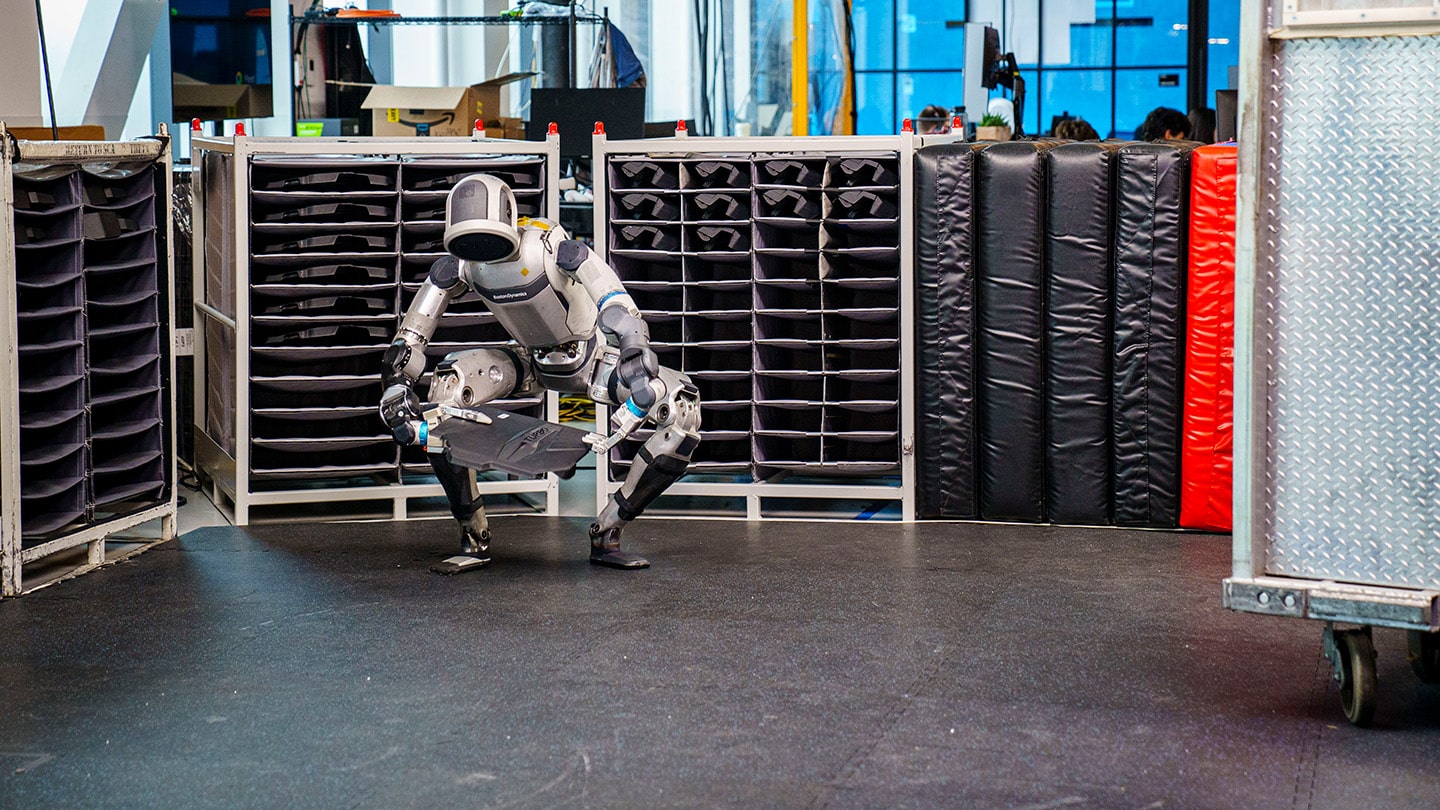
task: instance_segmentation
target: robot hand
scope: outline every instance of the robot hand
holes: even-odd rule
[[[420,412],[420,403],[413,391],[407,386],[396,384],[388,387],[382,396],[380,407],[380,415],[385,424],[390,428],[396,442],[403,445],[419,444],[424,442],[422,427],[425,423]]]

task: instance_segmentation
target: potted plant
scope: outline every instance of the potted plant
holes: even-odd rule
[[[1003,117],[993,114],[985,114],[976,126],[976,139],[980,141],[1009,141],[1011,137],[1010,128]]]

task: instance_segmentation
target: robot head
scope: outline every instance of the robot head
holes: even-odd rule
[[[447,198],[444,243],[446,250],[460,259],[478,262],[492,262],[504,259],[515,253],[520,243],[514,194],[505,182],[491,175],[478,174],[465,177],[451,190]]]

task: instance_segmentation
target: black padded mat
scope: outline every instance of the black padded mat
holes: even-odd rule
[[[1440,805],[1435,749],[1440,737],[1440,687],[1423,686],[1408,669],[1402,632],[1376,630],[1381,689],[1375,730],[1353,730],[1342,717],[1315,623],[1234,613],[1221,609],[1218,582],[1231,570],[1229,537],[948,523],[826,523],[640,519],[626,528],[625,545],[653,561],[645,572],[617,572],[587,563],[586,518],[492,517],[492,567],[460,577],[435,577],[426,568],[456,549],[453,522],[286,523],[198,530],[125,562],[0,604],[0,677],[7,709],[0,772],[0,805],[7,807],[504,807],[1425,808]]]
[[[972,518],[978,515],[977,498],[974,339],[975,309],[973,182],[975,145],[959,143],[927,147],[916,152],[915,218],[916,338],[918,413],[916,433],[917,513],[924,518]]]
[[[978,453],[980,517],[990,519],[1041,522],[1045,519],[1044,284],[1045,153],[1054,145],[1046,142],[1012,142],[988,146],[978,153],[976,176],[977,379],[980,404]]]
[[[1179,450],[1184,269],[1189,152],[1195,144],[1128,144],[1117,153],[1114,247],[1113,430],[1114,517],[1117,524],[1162,527],[1177,526],[1179,499]]]
[[[1121,145],[1112,143],[1069,143],[1048,152],[1045,285],[1046,383],[1046,501],[1048,521],[1059,523],[1104,524],[1111,521],[1110,361],[1112,340],[1110,263],[1113,154]]]

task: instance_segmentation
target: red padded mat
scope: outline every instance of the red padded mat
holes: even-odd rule
[[[1233,144],[1205,146],[1192,152],[1192,175],[1187,296],[1187,330],[1181,454],[1181,498],[1179,524],[1185,528],[1230,531],[1232,527],[1232,487],[1233,374],[1237,147]]]

